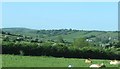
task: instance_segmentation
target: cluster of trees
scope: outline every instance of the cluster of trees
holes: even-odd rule
[[[37,30],[36,33],[39,34],[48,34],[50,36],[60,35],[63,34],[63,35],[72,34],[70,33],[81,31],[79,30],[67,29],[61,29],[57,30]]]

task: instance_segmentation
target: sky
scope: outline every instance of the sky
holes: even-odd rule
[[[2,4],[2,26],[3,28],[18,27],[22,27],[34,29],[70,29],[87,30],[101,30],[110,31],[114,31],[118,30],[118,3],[116,2],[5,2],[3,3]]]
[[[118,2],[120,0],[2,0],[2,2]]]

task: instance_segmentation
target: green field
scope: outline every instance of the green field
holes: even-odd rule
[[[40,56],[22,56],[8,55],[2,55],[2,67],[68,67],[69,63],[70,64],[74,67],[89,67],[90,64],[87,64],[83,61],[86,59],[82,59],[68,58],[56,58],[52,57]],[[107,66],[105,67],[118,67],[118,65],[110,65],[109,62],[111,60],[100,60],[92,59],[93,64],[96,63],[101,64],[99,63],[103,63]]]

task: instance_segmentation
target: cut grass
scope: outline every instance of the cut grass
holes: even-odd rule
[[[57,58],[53,57],[39,56],[25,56],[11,55],[2,55],[2,67],[68,67],[69,63],[70,64],[74,67],[89,67],[90,64],[85,64],[84,61],[86,59],[82,59],[70,58]],[[118,65],[110,65],[109,62],[111,60],[102,60],[92,59],[93,64],[94,63],[98,63],[99,64],[103,63],[107,66],[105,67],[118,67]]]

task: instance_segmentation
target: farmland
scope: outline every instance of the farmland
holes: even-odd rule
[[[28,56],[22,56],[8,55],[2,55],[2,59],[3,63],[2,62],[3,67],[68,67],[69,63],[70,64],[74,67],[89,67],[90,64],[85,64],[84,60],[86,59],[82,59],[68,58],[70,59],[66,58],[57,58],[53,57],[41,56],[37,57],[39,56],[35,57],[34,55],[34,57]],[[92,59],[93,63],[98,63],[99,64],[103,63],[107,66],[105,67],[118,67],[118,65],[111,65],[109,64],[110,60],[106,60]]]
[[[107,66],[105,67],[118,67],[118,65],[111,65],[109,64],[110,60],[114,60],[115,59],[120,60],[120,48],[118,38],[118,32],[116,31],[92,31],[78,30],[68,29],[50,30],[39,30],[23,28],[4,28],[0,31],[2,32],[0,39],[2,42],[2,63],[3,67],[68,67],[69,64],[73,66],[74,67],[88,67],[91,65],[89,64],[85,64],[84,60],[88,58],[91,58],[94,64],[95,63],[99,64],[103,63]]]
[[[119,59],[120,55],[119,56],[120,52],[118,37],[118,32],[116,31],[90,31],[78,30],[68,29],[50,30],[38,30],[22,28],[3,28],[2,31],[2,44],[3,54],[13,54],[20,55],[43,56],[49,56],[58,57],[75,58],[85,58],[102,59]],[[94,55],[95,54],[97,55]]]

